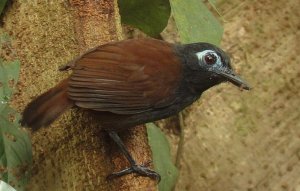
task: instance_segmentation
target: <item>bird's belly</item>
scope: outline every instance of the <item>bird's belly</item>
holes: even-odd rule
[[[117,131],[126,129],[132,127],[150,122],[156,121],[162,119],[175,115],[194,102],[197,98],[190,98],[188,99],[181,99],[181,102],[172,104],[172,105],[167,107],[161,108],[156,108],[149,111],[135,114],[127,115],[116,114],[108,112],[96,112],[97,114],[97,119],[98,119],[101,126],[104,130],[112,130]]]

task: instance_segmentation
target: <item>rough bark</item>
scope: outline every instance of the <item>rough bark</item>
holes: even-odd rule
[[[4,28],[14,39],[14,47],[22,63],[18,91],[12,104],[21,111],[30,100],[54,85],[69,74],[57,72],[58,67],[89,48],[115,40],[123,39],[118,12],[117,1],[106,0],[92,1],[77,0],[63,1],[21,1],[15,1],[6,14]],[[155,181],[145,177],[137,177],[130,175],[111,181],[106,181],[106,176],[113,171],[119,170],[127,166],[127,162],[114,145],[100,129],[96,122],[86,114],[76,109],[72,109],[64,114],[59,120],[49,127],[32,134],[34,161],[32,169],[32,176],[28,190],[131,190],[156,190]],[[151,160],[151,152],[148,145],[145,128],[139,127],[130,130],[123,135],[125,142],[133,156],[139,163],[146,163]]]

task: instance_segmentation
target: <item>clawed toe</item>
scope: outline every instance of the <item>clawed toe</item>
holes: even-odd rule
[[[115,142],[119,147],[122,152],[127,159],[128,161],[131,165],[131,167],[125,169],[118,172],[115,172],[106,177],[108,178],[106,179],[110,179],[118,177],[132,173],[135,173],[140,176],[144,176],[149,177],[156,180],[156,181],[160,182],[161,178],[159,174],[152,170],[146,167],[152,162],[149,162],[144,165],[137,165],[135,160],[132,157],[126,148],[124,144],[118,135],[115,131],[108,131],[109,135]]]
[[[118,172],[115,172],[111,174],[106,178],[109,179],[110,179],[132,173],[135,173],[140,176],[144,176],[149,177],[156,180],[156,181],[160,182],[161,178],[159,174],[143,165],[134,165],[130,167],[125,169]]]

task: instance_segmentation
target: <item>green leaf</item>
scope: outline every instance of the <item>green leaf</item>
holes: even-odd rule
[[[7,0],[0,0],[0,16],[6,4]]]
[[[13,92],[13,88],[16,84],[18,80],[19,74],[20,63],[19,60],[16,60],[12,62],[2,61],[4,60],[0,58],[0,103],[3,103],[8,102]]]
[[[139,29],[148,35],[153,37],[157,37],[160,33],[167,25],[171,10],[169,0],[142,0],[144,1],[138,0],[118,0],[118,2],[121,18],[122,23],[130,25]]]
[[[0,180],[0,190],[3,191],[17,191],[15,189],[8,184],[3,181]]]
[[[172,11],[178,30],[180,37],[182,42],[186,43],[201,42],[208,42],[219,46],[222,36],[223,32],[223,28],[216,18],[212,14],[201,0],[188,0],[190,1],[182,0],[170,0]]]
[[[146,123],[147,128],[148,138],[149,144],[152,150],[153,156],[153,161],[155,170],[161,175],[161,181],[159,184],[159,190],[162,191],[171,191],[172,189],[175,185],[178,175],[178,170],[174,165],[171,158],[169,144],[163,133],[156,125],[152,123],[148,123],[147,125]]]
[[[14,110],[8,106],[9,100],[13,93],[13,89],[18,81],[20,64],[18,60],[12,61],[5,61],[0,57],[0,179],[4,181],[14,187],[19,191],[21,190],[25,190],[25,186],[29,179],[29,174],[26,170],[28,166],[32,161],[32,154],[31,143],[28,135],[26,132],[19,128],[19,123],[20,115]],[[8,35],[0,35],[0,48],[7,47],[11,48],[9,39]]]
[[[1,170],[0,175],[1,180],[5,181],[18,190],[23,190],[27,182],[30,174],[26,171],[26,167],[30,164],[32,160],[31,149],[31,143],[28,135],[25,131],[21,130],[18,126],[19,116],[13,109],[6,105],[0,113],[0,166]]]

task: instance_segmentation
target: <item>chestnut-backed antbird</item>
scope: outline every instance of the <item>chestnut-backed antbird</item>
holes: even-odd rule
[[[49,125],[65,111],[75,106],[94,112],[99,120],[99,128],[107,131],[110,137],[114,140],[130,163],[130,167],[119,172],[114,173],[109,177],[115,177],[134,172],[140,175],[160,179],[158,174],[142,165],[138,165],[127,150],[117,133],[140,124],[165,118],[176,114],[197,100],[204,91],[222,82],[228,81],[243,89],[250,89],[249,85],[234,73],[230,65],[230,60],[227,54],[219,48],[209,43],[195,43],[182,45],[168,43],[164,41],[148,38],[143,39],[133,39],[109,43],[93,48],[62,67],[61,71],[70,69],[74,72],[66,79],[62,81],[56,86],[41,95],[28,104],[23,113],[23,117],[21,122],[23,126],[31,127],[34,131]]]

